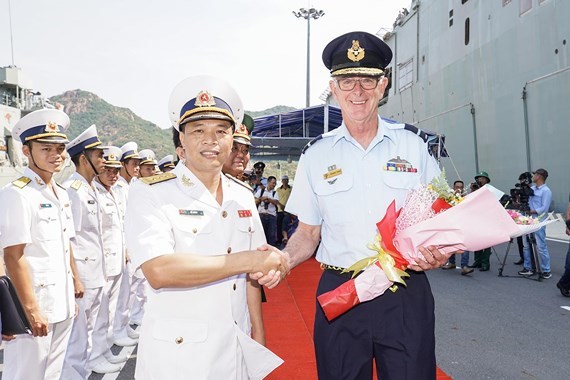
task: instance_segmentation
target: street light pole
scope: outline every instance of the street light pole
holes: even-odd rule
[[[307,20],[307,52],[306,81],[306,107],[308,108],[310,105],[310,22],[311,18],[316,20],[323,16],[326,13],[322,10],[318,10],[314,8],[307,9],[303,8],[300,8],[299,11],[293,11],[292,13],[298,18],[303,18]]]

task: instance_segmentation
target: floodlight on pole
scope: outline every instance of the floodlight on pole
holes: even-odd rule
[[[307,20],[307,57],[306,80],[306,107],[310,107],[310,22],[311,18],[316,20],[325,15],[325,12],[322,10],[318,10],[314,8],[304,9],[306,8],[300,8],[299,11],[292,11],[295,17],[299,18],[303,18]]]

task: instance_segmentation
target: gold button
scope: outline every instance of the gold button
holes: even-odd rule
[[[222,217],[225,218],[227,217],[227,211],[223,211],[222,213]]]
[[[182,337],[178,337],[175,339],[175,343],[178,344],[179,344],[183,343],[183,339]]]
[[[232,250],[231,247],[228,247],[227,249],[227,253],[230,254]]]
[[[251,227],[252,226],[248,227],[248,232],[251,232]]]
[[[197,229],[195,228],[193,228],[192,232],[195,233],[197,233]]]
[[[90,259],[87,257],[86,256],[84,260],[87,261]]]
[[[234,292],[236,289],[236,285],[234,282],[233,287]]]

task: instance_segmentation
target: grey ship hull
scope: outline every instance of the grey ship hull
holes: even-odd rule
[[[392,66],[392,85],[379,111],[382,116],[410,123],[446,136],[446,146],[451,158],[441,159],[450,181],[460,178],[467,183],[471,182],[475,173],[481,170],[488,171],[492,179],[492,184],[506,192],[514,186],[520,173],[543,167],[550,173],[547,183],[553,192],[554,204],[558,212],[565,209],[569,199],[570,181],[568,166],[570,131],[568,125],[570,118],[570,24],[567,20],[570,15],[570,0],[532,0],[532,8],[521,15],[522,1],[454,1],[413,1],[410,14],[399,19],[393,31],[383,38],[395,51]]]

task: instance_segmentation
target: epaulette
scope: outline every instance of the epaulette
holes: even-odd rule
[[[302,153],[303,155],[307,150],[307,149],[317,142],[323,138],[323,136],[322,134],[318,136],[314,138],[314,139],[307,143],[305,147],[303,148]]]
[[[235,182],[244,187],[250,191],[253,192],[253,188],[248,184],[226,173],[224,173],[225,176],[231,180]]]
[[[163,173],[148,177],[140,178],[138,179],[142,182],[148,185],[152,185],[170,180],[176,178],[176,174],[169,172],[165,173]]]
[[[71,188],[75,190],[79,190],[81,187],[83,183],[81,180],[75,180],[71,183],[70,188]]]
[[[20,188],[21,189],[23,188],[31,182],[31,179],[27,177],[23,176],[15,180],[11,183],[16,187]]]
[[[424,142],[427,142],[429,137],[428,138],[428,134],[424,132],[420,129],[413,125],[407,124],[405,124],[404,129],[413,133],[420,137]]]

